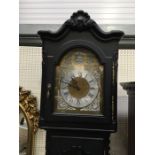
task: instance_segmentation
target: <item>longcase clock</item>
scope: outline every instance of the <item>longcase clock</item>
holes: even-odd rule
[[[57,32],[45,31],[39,31],[38,33],[42,40],[43,51],[42,54],[42,80],[41,101],[40,124],[40,128],[47,130],[46,143],[46,155],[109,155],[109,137],[112,132],[116,132],[117,126],[117,70],[118,48],[118,43],[124,33],[120,31],[113,31],[106,33],[101,30],[94,20],[93,21],[86,12],[78,11],[72,15],[70,19],[65,22]]]

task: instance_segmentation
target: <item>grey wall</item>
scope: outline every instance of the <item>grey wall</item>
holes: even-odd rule
[[[135,13],[135,5],[134,0],[19,0],[19,16],[20,30],[20,34],[22,33],[26,33],[33,34],[37,32],[37,30],[43,29],[48,30],[53,30],[57,29],[70,17],[72,13],[78,10],[83,10],[89,13],[92,19],[94,19],[105,31],[116,30],[123,30],[126,34],[130,35],[134,35]]]
[[[95,19],[98,24],[134,24],[134,11],[135,7],[134,0],[19,0],[19,10],[20,24],[61,24],[74,12],[80,9],[80,10],[84,10],[90,14],[93,19]]]

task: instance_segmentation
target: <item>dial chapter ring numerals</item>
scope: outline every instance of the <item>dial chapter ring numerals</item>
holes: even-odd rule
[[[60,91],[61,95],[65,101],[68,105],[77,108],[82,108],[87,106],[93,102],[93,101],[96,97],[98,93],[98,89],[99,90],[97,82],[94,76],[89,72],[85,70],[81,71],[75,70],[72,71],[67,73],[65,77],[61,78],[60,83]]]

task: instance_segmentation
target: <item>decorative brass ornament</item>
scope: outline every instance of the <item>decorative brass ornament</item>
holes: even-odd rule
[[[37,132],[38,126],[39,116],[39,112],[37,110],[37,102],[35,97],[31,95],[31,92],[27,90],[23,90],[22,87],[19,87],[19,106],[20,112],[22,112],[26,121],[28,128],[27,142],[26,155],[33,155],[34,139],[35,133]]]

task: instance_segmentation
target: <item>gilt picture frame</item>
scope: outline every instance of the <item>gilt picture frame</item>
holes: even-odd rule
[[[19,87],[19,109],[20,113],[22,113],[24,117],[23,118],[27,124],[27,131],[28,129],[27,136],[27,143],[25,144],[26,150],[24,151],[26,155],[33,155],[34,153],[34,138],[36,133],[38,129],[39,111],[38,113],[37,107],[37,103],[36,99],[32,94],[31,96],[31,92],[27,90],[25,90],[21,87]],[[20,126],[19,127],[20,129]],[[20,136],[19,137],[20,139]],[[22,152],[21,153],[22,155]]]

